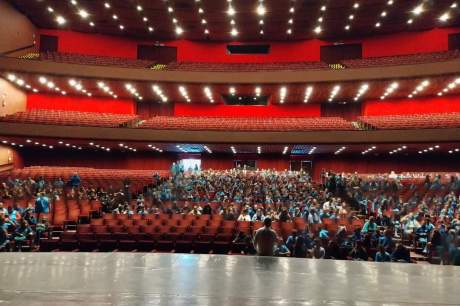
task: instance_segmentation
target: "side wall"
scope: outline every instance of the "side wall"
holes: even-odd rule
[[[20,13],[12,7],[5,1],[0,1],[0,10],[1,14],[0,23],[0,53],[6,52],[27,46],[35,44],[36,36],[36,27],[30,22],[28,18]],[[18,55],[23,54],[29,50],[24,50],[22,51],[9,54],[12,55]]]
[[[13,86],[10,82],[0,78],[0,117],[17,112],[26,110],[27,96],[24,92]]]
[[[13,148],[1,145],[0,146],[0,172],[12,169],[13,168],[22,168],[23,166],[22,159],[22,155],[20,154]]]

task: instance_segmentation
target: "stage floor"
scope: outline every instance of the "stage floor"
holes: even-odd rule
[[[345,261],[208,255],[127,253],[0,253],[0,305],[54,305],[58,306],[81,305],[89,306],[116,305],[172,305],[203,306],[310,305],[459,305],[460,301],[460,267],[402,264],[368,263]]]

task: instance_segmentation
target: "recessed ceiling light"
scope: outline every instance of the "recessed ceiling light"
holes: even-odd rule
[[[230,32],[232,36],[237,36],[238,34],[238,30],[236,28],[232,28],[231,32]]]
[[[177,26],[175,30],[175,31],[177,35],[181,35],[184,31],[180,26]]]
[[[445,22],[449,20],[450,19],[450,15],[449,12],[447,12],[443,14],[439,17],[439,19],[441,22]]]
[[[322,32],[322,30],[321,26],[316,26],[318,27],[315,27],[314,31],[317,35],[318,34]]]
[[[84,9],[80,9],[78,13],[83,19],[85,19],[89,17],[89,13],[85,10]]]
[[[229,16],[233,16],[235,13],[235,11],[233,7],[231,6],[230,5],[227,11],[227,13]]]
[[[13,74],[8,74],[7,79],[12,82],[14,82],[15,81],[17,77]]]
[[[419,5],[413,9],[412,13],[415,15],[419,15],[424,11],[424,7],[423,4],[421,4]]]
[[[266,9],[262,3],[257,7],[257,13],[260,17],[261,16],[265,15],[266,11]]]
[[[56,22],[60,25],[62,25],[66,23],[67,22],[65,18],[63,16],[59,15],[56,17]]]

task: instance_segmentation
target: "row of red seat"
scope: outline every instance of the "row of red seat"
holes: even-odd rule
[[[57,249],[70,251],[77,249],[84,251],[92,251],[96,250],[107,251],[112,251],[116,249],[123,251],[150,251],[154,250],[168,252],[172,251],[183,252],[209,253],[210,251],[221,254],[225,254],[231,251],[238,253],[244,249],[246,242],[232,242],[237,233],[249,235],[263,226],[262,222],[246,222],[224,221],[217,217],[221,223],[210,224],[201,226],[184,226],[161,224],[125,224],[103,225],[96,221],[101,219],[93,219],[90,224],[81,224],[77,226],[76,231],[65,231],[55,238],[51,236],[41,240],[40,251],[47,251]],[[305,220],[299,218],[292,222],[281,223],[275,222],[272,227],[285,239],[291,234],[294,229],[301,231],[305,229]],[[330,232],[334,233],[338,227],[338,223],[332,222],[322,226],[327,227]],[[321,225],[309,225],[309,230],[316,233]],[[362,221],[358,223],[353,222],[351,229],[362,227]],[[207,217],[209,223],[217,216]],[[195,221],[203,219],[198,216]],[[119,219],[104,219],[114,221]],[[160,216],[155,220],[162,220]],[[123,221],[130,221],[129,218]],[[131,221],[141,221],[135,219]]]
[[[460,50],[454,50],[452,51],[448,51],[428,53],[422,53],[396,56],[378,57],[359,59],[345,60],[341,62],[348,68],[361,68],[376,67],[389,66],[410,65],[427,63],[440,62],[452,60],[460,58]]]
[[[460,113],[434,113],[430,114],[408,115],[371,116],[364,116],[357,118],[363,123],[377,129],[417,129],[440,128],[451,128],[460,127]]]
[[[82,186],[91,187],[97,187],[95,186],[106,188],[112,187],[117,189],[122,188],[123,182],[125,179],[129,179],[132,191],[136,191],[151,183],[153,175],[157,174],[163,177],[170,175],[168,170],[140,170],[118,169],[99,169],[84,167],[58,167],[36,166],[17,169],[15,169],[10,172],[3,172],[0,174],[0,178],[4,179],[8,177],[23,179],[41,177],[48,181],[53,181],[58,178],[62,178],[66,182],[74,173],[78,173],[82,182]]]
[[[28,111],[20,112],[8,115],[4,117],[0,118],[1,121],[5,122],[24,123],[41,124],[58,125],[81,126],[110,127],[114,128],[135,120],[138,116],[130,114],[115,114],[107,113],[85,112],[54,110],[49,110],[35,109]]]
[[[329,69],[328,63],[322,62],[290,62],[282,63],[284,62],[272,63],[218,63],[196,62],[178,62],[169,64],[164,70],[181,71],[195,71],[218,72],[245,72],[268,71],[274,71],[281,70],[285,71],[290,70],[316,70]]]
[[[50,52],[45,52],[39,54],[39,60],[45,61],[49,61],[74,64],[87,65],[115,66],[126,68],[149,68],[154,65],[154,61],[124,58],[104,56],[100,56],[77,54],[72,53]]]
[[[184,117],[156,116],[141,123],[140,128],[149,129],[182,130],[213,130],[226,131],[230,130],[241,131],[299,131],[322,130],[353,130],[354,128],[352,124],[344,119],[339,117],[296,118],[243,118],[195,117]]]
[[[352,123],[340,117],[270,118],[209,117],[156,116],[141,122],[138,128],[164,130],[198,130],[231,131],[301,131],[324,130],[356,130]],[[138,119],[137,115],[125,114],[117,114],[82,112],[55,110],[36,110],[20,112],[2,117],[0,121],[7,122],[38,124],[82,126],[108,127],[112,128],[126,126]],[[362,116],[358,118],[361,123],[371,128],[384,129],[449,128],[460,126],[460,113],[433,113],[431,114],[397,115],[383,116]]]
[[[284,62],[262,63],[222,63],[200,62],[180,62],[170,63],[161,70],[180,71],[196,71],[219,72],[244,72],[290,70],[313,70],[330,69],[329,65],[324,62],[319,61],[315,62]],[[453,51],[447,51],[428,53],[422,53],[396,56],[376,57],[360,59],[345,60],[340,62],[347,68],[361,68],[418,64],[447,61],[460,58],[460,51],[455,50]],[[150,68],[155,64],[153,61],[101,56],[54,52],[39,53],[39,60],[69,63],[73,64],[92,65],[115,66],[129,68]]]

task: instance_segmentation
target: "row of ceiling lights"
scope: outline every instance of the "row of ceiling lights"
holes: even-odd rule
[[[37,141],[34,141],[30,139],[26,139],[25,144],[54,150],[55,146]],[[70,142],[58,141],[58,145],[66,148],[78,150],[83,150],[84,148],[79,145],[71,144]],[[110,147],[101,145],[94,142],[89,142],[89,148],[100,150],[107,152],[112,152]],[[419,151],[418,154],[430,153],[438,150],[442,147],[435,145]],[[20,144],[15,142],[11,142],[7,140],[2,140],[1,143],[5,145],[10,145],[14,147],[24,148],[24,144]],[[390,155],[396,154],[404,151],[408,149],[408,146],[403,145],[389,152]],[[119,143],[118,145],[120,149],[125,149],[133,152],[137,152],[137,149],[123,143]],[[157,152],[163,153],[163,149],[148,143],[147,147]],[[361,152],[363,156],[376,150],[377,146],[373,146]],[[185,146],[180,145],[176,145],[176,148],[185,153],[189,153]],[[348,147],[342,146],[333,153],[337,155],[343,152]],[[213,152],[206,144],[202,147],[207,153],[212,154]],[[460,151],[459,147],[448,151],[448,154],[459,153]],[[307,153],[311,155],[318,149],[314,145]],[[285,146],[281,154],[286,155],[289,151],[289,146]],[[236,146],[229,146],[233,154],[237,154]],[[262,154],[262,146],[256,146],[257,154]]]
[[[399,147],[389,152],[390,155],[392,155],[403,151],[407,149],[407,146],[404,145],[404,146]]]
[[[437,150],[441,148],[440,147],[439,145],[437,145],[429,147],[426,149],[418,151],[418,155],[419,154],[429,153]]]
[[[39,83],[46,89],[61,93],[63,95],[67,95],[67,92],[58,87],[53,81],[41,75],[38,79]],[[39,92],[38,88],[32,87],[21,78],[11,73],[7,75],[7,80],[19,86],[35,92]],[[73,79],[69,79],[68,83],[75,91],[91,97],[93,94],[86,89],[81,81]],[[430,80],[423,80],[408,96],[408,98],[413,98],[426,89],[430,84]],[[441,96],[457,88],[460,83],[460,78],[456,78],[448,83],[448,85],[436,95]],[[102,81],[98,81],[97,86],[105,93],[116,99],[119,96],[112,90],[108,84]],[[396,91],[399,87],[399,82],[393,82],[388,85],[380,99],[383,100]],[[136,87],[130,83],[125,83],[126,90],[137,99],[143,100],[143,96],[138,91]],[[165,95],[160,86],[155,84],[152,87],[154,93],[164,102],[168,102],[169,98]],[[363,83],[359,88],[354,98],[357,102],[370,88],[369,84]],[[329,102],[333,101],[339,93],[341,89],[341,85],[336,85],[332,87],[329,98]],[[179,85],[178,88],[180,95],[188,102],[192,102],[185,86]],[[205,86],[203,89],[204,94],[212,104],[214,101],[213,95],[210,86]],[[287,86],[282,86],[279,93],[280,103],[284,103],[288,93]],[[310,99],[314,89],[313,86],[307,86],[304,98],[304,103],[307,103]],[[262,90],[261,86],[255,86],[255,93],[256,97],[260,97]],[[229,93],[233,96],[237,94],[236,88],[232,85],[229,89]]]
[[[230,19],[230,35],[234,37],[238,36],[239,32],[235,20],[237,12],[231,0],[227,0],[228,4],[228,8],[226,12]],[[264,0],[259,0],[255,8],[255,12],[258,18],[259,30],[260,35],[264,35],[264,18],[268,10],[264,3]],[[181,36],[185,31],[177,19],[174,8],[169,2],[169,0],[165,0],[166,6],[175,30],[176,35]],[[70,0],[72,7],[75,7],[77,13],[83,20],[88,21],[88,24],[91,28],[96,26],[94,22],[90,20],[91,14],[75,0]],[[415,19],[427,11],[425,1],[423,1],[411,10],[407,24],[412,25]],[[384,9],[380,13],[375,24],[375,28],[380,28],[389,14],[389,9],[394,6],[396,0],[388,0]],[[149,19],[144,12],[142,5],[135,3],[135,9],[139,15],[142,23],[146,28],[149,33],[154,32],[154,27],[150,25]],[[289,35],[293,34],[293,27],[295,15],[295,0],[291,0],[291,4],[287,6],[288,12],[288,26],[286,33]],[[321,5],[319,15],[313,32],[318,35],[323,31],[323,26],[327,9],[327,5]],[[354,20],[356,20],[356,15],[360,7],[360,2],[354,2],[352,6],[352,11],[348,16],[343,30],[350,31]],[[200,22],[203,27],[203,32],[206,36],[210,34],[207,21],[204,17],[205,12],[201,4],[201,0],[196,0],[198,15],[200,18]],[[449,21],[452,17],[453,11],[458,8],[458,4],[454,1],[449,6],[437,19],[442,23]],[[60,26],[67,24],[67,19],[61,14],[57,12],[50,6],[46,8],[53,16],[56,22]],[[117,14],[112,14],[112,19],[117,22],[118,28],[122,31],[126,29]],[[107,1],[103,3],[105,10],[112,11],[112,5]]]

